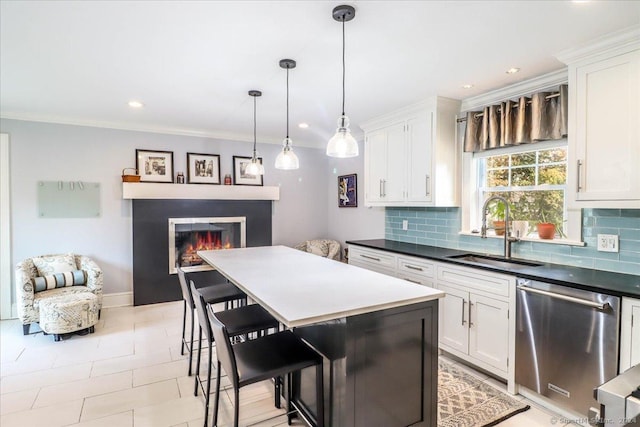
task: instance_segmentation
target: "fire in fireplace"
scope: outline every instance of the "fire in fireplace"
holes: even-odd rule
[[[212,218],[169,218],[169,274],[177,273],[176,263],[187,272],[211,270],[213,268],[207,264],[197,255],[197,251],[204,250],[220,250],[232,248],[246,247],[246,217],[216,217]]]

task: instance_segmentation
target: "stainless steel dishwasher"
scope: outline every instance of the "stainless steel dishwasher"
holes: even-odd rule
[[[616,376],[618,368],[620,297],[581,290],[563,286],[517,278],[517,301],[515,378],[517,383],[556,402],[560,406],[588,417],[590,408],[600,408],[593,395],[593,389]]]

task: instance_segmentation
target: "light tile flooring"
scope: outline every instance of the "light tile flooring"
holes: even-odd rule
[[[94,334],[82,336],[74,335],[64,341],[54,342],[52,337],[37,333],[23,337],[21,324],[17,320],[0,321],[0,423],[1,427],[75,426],[98,427],[141,426],[166,427],[174,426],[187,427],[202,426],[204,416],[203,398],[193,396],[194,378],[187,376],[187,358],[179,354],[182,314],[182,302],[104,309]],[[240,425],[246,426],[283,413],[273,407],[273,387],[268,381],[241,389]],[[553,421],[555,415],[530,402],[531,409],[500,423],[501,427],[530,427],[563,425]],[[221,397],[220,426],[230,426],[233,412],[232,397],[227,390]],[[264,426],[286,426],[286,417],[280,416],[255,425]],[[503,384],[467,367],[472,374],[479,376],[488,383],[504,390]]]

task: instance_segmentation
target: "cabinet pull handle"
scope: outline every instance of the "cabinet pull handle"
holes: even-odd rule
[[[406,268],[420,271],[424,271],[423,270],[421,267],[417,267],[412,265],[406,264]]]
[[[461,325],[464,326],[466,322],[465,319],[465,306],[466,302],[463,298],[462,301],[462,309],[461,313],[462,313]]]
[[[427,178],[425,179],[426,189],[426,196],[429,196],[430,194],[430,188],[429,184],[430,182],[430,178],[428,174],[424,176]]]
[[[581,160],[577,160],[577,177],[576,192],[580,192],[582,188],[581,183],[581,170],[582,162]]]
[[[362,254],[360,256],[364,258],[370,259],[373,260],[380,262],[381,260],[382,259],[378,258]]]
[[[470,300],[469,302],[469,327],[473,326],[473,323],[471,321],[471,312],[473,304]]]
[[[379,196],[382,197],[383,197],[383,181],[384,180],[380,179],[379,186]]]
[[[382,197],[386,197],[386,180],[383,179],[382,182],[382,188],[383,192],[382,193]]]
[[[421,286],[422,283],[416,280],[413,280],[408,278],[404,278],[404,280],[417,284],[420,284]]]

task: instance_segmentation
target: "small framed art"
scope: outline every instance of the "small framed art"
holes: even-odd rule
[[[191,153],[187,153],[187,183],[194,184],[221,184],[220,165],[220,156],[213,154]]]
[[[233,156],[233,162],[234,184],[239,185],[248,185],[263,186],[263,175],[254,175],[246,173],[246,169],[247,165],[251,163],[251,157]],[[262,158],[258,158],[261,165],[262,163]]]
[[[146,182],[173,183],[173,152],[167,151],[160,151],[136,149],[136,168],[140,176],[140,181]]]
[[[338,201],[339,207],[357,207],[357,174],[352,174],[348,175],[338,176]]]

